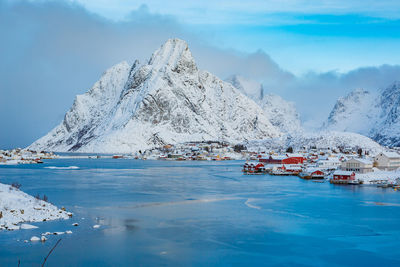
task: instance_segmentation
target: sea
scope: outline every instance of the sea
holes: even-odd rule
[[[166,161],[123,159],[64,159],[45,160],[43,164],[6,166],[0,166],[0,183],[20,183],[23,191],[32,195],[47,195],[48,201],[73,213],[73,217],[67,220],[32,223],[37,229],[10,231],[0,231],[0,266],[40,266],[55,244],[60,241],[46,261],[46,266],[400,266],[400,193],[390,188],[380,188],[370,185],[333,185],[328,182],[318,183],[293,176],[243,175],[240,168],[245,161]],[[72,234],[50,235],[46,242],[24,242],[34,235],[39,236],[46,232],[63,232],[71,229]]]

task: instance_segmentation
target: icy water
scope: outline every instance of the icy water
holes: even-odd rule
[[[262,176],[244,176],[240,171],[242,162],[186,162],[142,161],[118,159],[59,159],[48,160],[43,164],[0,167],[0,182],[5,183],[19,182],[25,192],[32,194],[46,194],[51,202],[74,213],[71,220],[37,223],[40,229],[0,232],[0,266],[16,266],[19,258],[22,266],[39,266],[50,249],[58,239],[63,239],[48,260],[48,266],[261,266],[400,266],[400,192],[369,186],[339,186],[302,180],[296,177]],[[71,235],[51,236],[46,243],[24,243],[23,240],[47,231],[60,231],[73,230]],[[48,169],[49,166],[79,166],[77,170]],[[98,230],[91,227],[96,224],[102,224]],[[78,228],[70,225],[75,222],[79,222]]]

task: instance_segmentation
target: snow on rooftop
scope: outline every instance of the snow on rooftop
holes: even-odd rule
[[[385,151],[385,152],[380,153],[389,158],[400,158],[400,154],[396,153],[398,152]]]
[[[301,154],[297,153],[287,153],[286,155],[289,157],[305,157]]]
[[[355,160],[365,164],[371,164],[373,163],[371,159],[359,158],[353,158],[350,160]]]
[[[278,155],[271,155],[271,158],[274,160],[282,160],[287,158],[287,156],[282,155],[276,156]]]
[[[351,171],[348,171],[338,170],[334,172],[333,175],[351,175],[355,172]]]

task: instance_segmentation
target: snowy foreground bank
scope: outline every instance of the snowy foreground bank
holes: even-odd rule
[[[67,219],[72,216],[72,213],[59,209],[55,206],[45,201],[36,198],[27,194],[12,186],[0,183],[0,229],[14,230],[23,229],[27,227],[25,224],[19,225],[24,222],[38,222],[61,219]]]

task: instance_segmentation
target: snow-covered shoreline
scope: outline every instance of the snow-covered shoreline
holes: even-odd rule
[[[400,169],[399,169],[392,171],[385,171],[374,168],[374,171],[369,173],[363,173],[365,174],[357,173],[356,175],[356,179],[362,180],[364,184],[375,184],[384,181],[388,183],[389,184],[397,184],[400,179]]]
[[[42,163],[42,159],[53,159],[58,157],[58,156],[51,152],[46,152],[42,151],[40,152],[27,149],[23,149],[17,148],[16,149],[8,150],[0,150],[0,165],[6,165],[29,164],[33,164]]]
[[[43,200],[38,199],[32,196],[27,194],[13,186],[0,183],[0,231],[5,229],[10,230],[26,229],[23,223],[30,222],[39,222],[62,219],[69,219],[73,214],[62,209],[60,209],[53,205]]]

